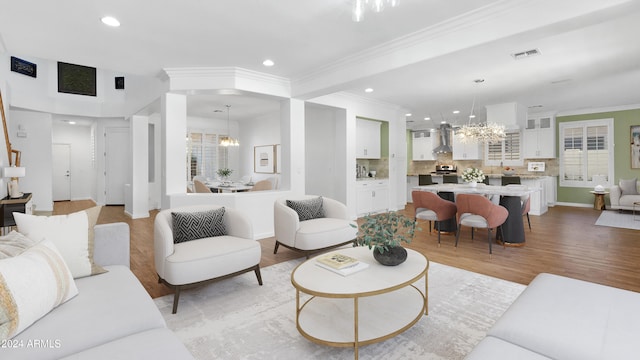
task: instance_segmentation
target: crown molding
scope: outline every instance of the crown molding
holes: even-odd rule
[[[366,77],[394,70],[468,48],[523,32],[572,19],[607,8],[613,8],[630,0],[614,0],[604,3],[598,0],[564,0],[560,6],[556,0],[539,0],[535,2],[524,0],[500,0],[490,4],[392,40],[364,50],[321,67],[317,70],[292,77],[293,95],[297,97],[319,96],[343,84],[357,81]],[[540,8],[555,9],[545,17],[531,16],[533,11]]]
[[[556,113],[556,117],[567,116],[584,115],[591,114],[612,112],[634,110],[640,110],[640,104],[630,104],[628,105],[624,105],[608,107],[592,108],[564,111],[560,111]]]
[[[170,85],[168,90],[173,91],[196,90],[234,89],[250,91],[272,95],[289,97],[291,90],[290,79],[260,72],[237,67],[190,67],[188,68],[167,68],[163,69],[169,78]]]

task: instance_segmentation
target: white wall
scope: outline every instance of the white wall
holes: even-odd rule
[[[240,124],[240,134],[239,138],[240,144],[239,149],[238,178],[247,175],[251,176],[253,182],[255,182],[273,177],[279,178],[279,174],[259,174],[254,172],[254,146],[281,144],[280,133],[281,126],[279,113],[272,113],[248,120],[243,120]]]
[[[153,138],[154,136],[154,146],[152,154],[152,161],[154,162],[153,171],[153,181],[149,180],[149,210],[154,209],[160,209],[162,199],[161,192],[162,177],[161,179],[162,157],[161,132],[161,118],[160,114],[152,114],[149,118],[149,123],[154,125],[153,129],[154,131]]]
[[[96,179],[96,167],[92,157],[95,153],[91,139],[91,126],[71,125],[54,122],[52,128],[52,140],[53,144],[70,144],[70,196],[72,200],[94,199]],[[27,128],[26,130],[29,134],[32,129]]]
[[[336,191],[336,184],[334,181],[336,177],[336,158],[345,156],[344,152],[338,152],[336,132],[336,108],[307,104],[305,108],[305,190],[307,194],[321,195],[341,201]]]
[[[356,116],[389,122],[389,202],[391,211],[403,208],[406,203],[406,137],[405,132],[406,128],[405,115],[406,111],[395,105],[377,102],[351,94],[337,93],[309,100],[309,102],[343,109],[347,112],[343,121],[340,115],[337,119],[338,130],[344,134],[344,141],[337,145],[344,145],[345,162],[340,164],[335,176],[340,180],[339,188],[344,188],[347,207],[352,217],[356,218],[356,192],[355,188],[356,182],[354,171],[356,163],[355,144],[355,128]]]
[[[4,78],[11,90],[11,106],[56,114],[60,114],[97,117],[122,117],[129,116],[159,97],[168,88],[168,83],[161,80],[157,77],[146,77],[101,69],[96,70],[97,96],[85,96],[61,93],[57,92],[57,61],[13,54],[1,53],[0,58],[0,78]],[[33,63],[37,64],[37,79],[10,71],[10,55],[16,56]],[[125,90],[116,90],[114,81],[115,76],[125,76]],[[87,66],[93,66],[93,64],[77,64]]]
[[[21,150],[21,166],[26,167],[26,176],[20,179],[20,191],[32,193],[32,199],[35,210],[40,211],[53,211],[52,190],[52,114],[31,111],[11,110],[11,122],[8,126],[13,149]],[[20,123],[28,129],[28,136],[24,138],[15,137]]]

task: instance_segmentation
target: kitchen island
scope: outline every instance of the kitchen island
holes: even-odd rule
[[[539,216],[547,212],[549,206],[554,206],[556,199],[557,176],[540,175],[529,173],[523,174],[515,174],[509,176],[519,176],[523,185],[533,189],[540,189],[531,194],[531,207],[530,214]],[[418,185],[418,174],[409,174],[407,177],[407,202],[412,202],[411,193],[412,189]],[[484,174],[489,180],[489,184],[497,186],[501,185],[502,174]],[[434,183],[443,184],[443,176],[439,174],[430,174]],[[464,183],[459,175],[458,179],[459,183]]]

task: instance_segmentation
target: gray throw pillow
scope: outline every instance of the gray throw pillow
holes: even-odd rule
[[[619,186],[621,189],[623,195],[636,195],[638,194],[637,189],[637,180],[638,179],[634,178],[629,180],[620,179],[619,182]]]
[[[323,208],[323,201],[322,197],[315,198],[304,200],[286,200],[287,206],[291,208],[297,212],[300,221],[304,221],[317,218],[324,218],[325,216]]]
[[[218,209],[198,212],[172,212],[173,233],[174,243],[178,243],[205,238],[219,236],[227,235],[226,229],[224,223],[225,208],[223,207]]]

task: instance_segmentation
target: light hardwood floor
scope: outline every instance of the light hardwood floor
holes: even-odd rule
[[[454,247],[455,236],[451,235],[442,235],[441,246],[437,245],[437,233],[428,234],[428,222],[421,223],[422,231],[417,233],[412,243],[406,246],[423,253],[432,261],[527,285],[538,273],[547,272],[640,292],[640,231],[597,226],[593,225],[601,212],[588,208],[579,208],[555,206],[542,216],[531,216],[532,231],[526,230],[526,245],[522,247],[504,247],[493,244],[493,256],[489,256],[485,231],[478,231],[472,243],[469,228],[463,228],[458,248]],[[167,287],[158,283],[153,262],[153,220],[157,212],[153,211],[150,218],[132,220],[124,214],[123,206],[105,206],[97,223],[126,222],[131,226],[131,269],[153,298],[171,293]],[[262,267],[301,257],[297,253],[281,247],[276,255],[272,254],[275,238],[260,239],[262,247]],[[53,214],[66,214],[95,206],[92,201],[55,202]],[[413,209],[410,203],[404,211],[412,215]]]

